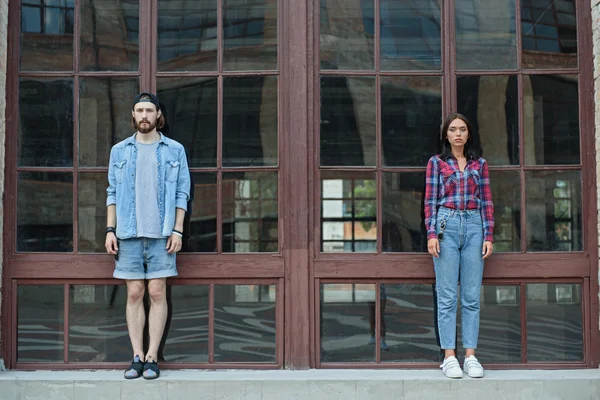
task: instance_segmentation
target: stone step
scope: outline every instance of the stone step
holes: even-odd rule
[[[7,400],[59,400],[128,400],[132,399],[157,400],[226,400],[266,400],[270,399],[285,400],[360,400],[364,399],[435,400],[441,399],[528,400],[600,400],[600,370],[595,369],[579,370],[518,370],[486,371],[486,376],[482,379],[465,378],[457,380],[446,379],[439,370],[318,370],[296,371],[283,370],[267,371],[223,370],[216,371],[196,370],[164,370],[158,380],[147,381],[142,378],[130,381],[122,378],[124,371],[10,371],[0,372],[0,400]]]

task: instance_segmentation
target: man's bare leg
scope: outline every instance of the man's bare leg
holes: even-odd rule
[[[128,331],[133,351],[133,356],[138,355],[143,359],[144,350],[143,349],[143,333],[145,322],[145,314],[143,304],[143,298],[145,289],[143,280],[126,280],[127,288],[127,295],[126,316]]]
[[[150,300],[149,323],[149,347],[146,356],[147,361],[152,360],[157,361],[157,353],[159,348],[163,333],[168,312],[168,308],[166,298],[166,278],[162,278],[158,279],[153,279],[148,281],[148,292]]]

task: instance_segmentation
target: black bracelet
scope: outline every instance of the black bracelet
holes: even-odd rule
[[[172,229],[172,232],[179,233],[177,234],[183,235],[183,232],[179,231],[175,229]]]
[[[116,229],[113,227],[107,227],[106,230],[105,235],[111,232],[116,234]]]

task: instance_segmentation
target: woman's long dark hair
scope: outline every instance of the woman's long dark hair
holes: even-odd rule
[[[467,161],[476,160],[481,156],[481,149],[479,145],[479,141],[467,118],[463,115],[459,113],[453,113],[446,118],[442,127],[441,140],[441,154],[440,158],[445,161],[449,158],[453,156],[451,144],[448,142],[447,134],[450,124],[456,119],[460,119],[466,124],[468,131],[468,138],[463,150]]]

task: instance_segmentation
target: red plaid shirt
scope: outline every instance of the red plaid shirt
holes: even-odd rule
[[[445,162],[437,155],[430,158],[427,166],[425,200],[425,222],[428,240],[437,237],[436,226],[437,209],[441,206],[457,210],[481,210],[484,233],[484,241],[493,242],[494,219],[493,215],[494,211],[491,192],[488,167],[486,160],[481,157],[476,160],[472,160],[467,163],[464,172],[460,172],[458,161],[452,156]]]

